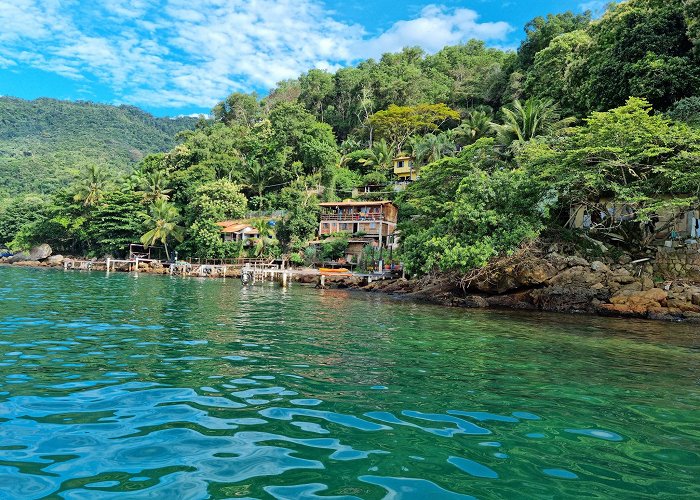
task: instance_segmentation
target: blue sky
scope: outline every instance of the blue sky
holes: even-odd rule
[[[523,25],[535,16],[564,11],[601,10],[605,0],[456,0],[399,2],[387,0],[362,1],[354,0],[0,0],[0,94],[32,99],[40,96],[136,105],[158,115],[205,113],[218,101],[233,91],[257,91],[263,94],[276,82],[315,67],[331,70],[408,45],[419,45],[429,52],[473,38],[483,39],[490,46],[515,49],[523,36]]]

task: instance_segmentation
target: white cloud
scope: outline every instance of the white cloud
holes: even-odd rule
[[[503,41],[513,29],[507,22],[478,22],[478,13],[470,9],[460,9],[450,10],[441,6],[431,5],[424,8],[418,18],[406,21],[400,21],[396,23],[388,30],[375,38],[359,40],[356,44],[358,55],[365,57],[375,57],[386,52],[397,51],[406,46],[420,46],[430,52],[439,50],[446,45],[456,44],[471,38]]]
[[[499,43],[505,41],[513,27],[504,22],[479,22],[479,15],[471,9],[450,9],[437,5],[427,6],[417,18],[397,22],[383,33],[370,37],[361,26],[339,22],[324,10],[319,0],[165,0],[159,3],[154,0],[104,0],[100,3],[75,0],[0,0],[0,67],[25,65],[76,79],[96,79],[114,89],[120,101],[160,107],[211,106],[230,92],[272,87],[276,83],[314,67],[333,70],[365,57],[373,57],[408,46],[418,45],[430,52],[473,38]]]

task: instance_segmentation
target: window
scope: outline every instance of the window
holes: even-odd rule
[[[398,168],[403,168],[404,164],[404,161],[402,160],[398,162]]]

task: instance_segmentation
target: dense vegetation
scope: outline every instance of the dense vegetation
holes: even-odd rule
[[[98,164],[115,173],[128,173],[147,154],[170,150],[176,143],[176,134],[182,130],[193,128],[198,119],[186,117],[174,119],[154,117],[137,108],[130,106],[113,106],[84,102],[72,102],[47,99],[28,101],[16,98],[0,97],[0,196],[28,192],[51,193],[73,181],[81,169],[92,164]]]
[[[81,180],[49,197],[30,195],[6,201],[0,216],[0,241],[18,248],[46,240],[59,251],[95,255],[120,252],[132,241],[175,247],[183,254],[204,257],[287,254],[297,263],[304,261],[306,242],[316,234],[319,201],[349,198],[358,187],[362,197],[392,197],[400,206],[401,257],[411,272],[467,271],[544,234],[565,231],[572,206],[587,205],[591,210],[606,211],[602,199],[613,197],[632,214],[622,223],[612,218],[600,222],[595,237],[634,247],[648,243],[647,222],[663,209],[684,210],[698,203],[700,184],[700,36],[697,0],[674,2],[658,0],[630,0],[610,7],[601,19],[566,13],[534,19],[526,27],[526,37],[516,53],[502,52],[475,40],[428,55],[414,47],[332,73],[315,70],[281,83],[262,100],[253,94],[233,93],[212,110],[213,120],[181,135],[181,142],[169,152],[145,157],[128,177],[96,165],[85,169]],[[269,226],[270,215],[254,220],[261,236],[246,246],[222,241],[217,221],[244,217],[251,210],[278,213],[278,224]],[[403,192],[395,192],[390,160],[400,152],[414,155],[422,177]],[[320,247],[327,258],[341,254],[348,235],[336,235]]]

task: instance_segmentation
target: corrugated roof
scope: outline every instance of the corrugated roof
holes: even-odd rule
[[[224,233],[236,233],[249,227],[248,225],[244,224],[234,224],[224,227],[220,230]]]

